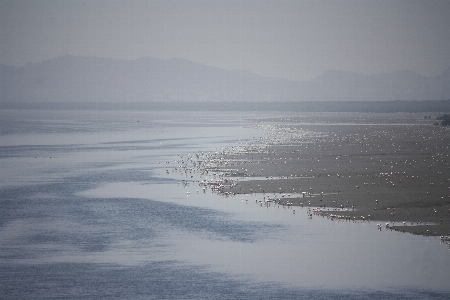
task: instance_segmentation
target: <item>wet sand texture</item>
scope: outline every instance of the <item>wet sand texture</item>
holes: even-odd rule
[[[360,221],[364,220],[383,221],[383,225],[396,230],[425,235],[450,236],[450,168],[449,159],[450,129],[433,125],[433,120],[425,120],[422,114],[340,114],[336,115],[316,114],[314,115],[273,119],[275,125],[265,126],[266,136],[244,148],[229,149],[213,155],[199,155],[198,160],[202,162],[199,172],[217,172],[224,183],[219,190],[226,194],[241,194],[264,193],[266,197],[280,204],[316,207],[315,213],[337,220]]]

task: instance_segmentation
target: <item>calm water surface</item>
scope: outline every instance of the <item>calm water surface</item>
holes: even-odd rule
[[[332,222],[321,218],[307,219],[306,208],[294,210],[276,206],[262,207],[255,203],[262,195],[226,197],[203,191],[191,180],[208,178],[171,171],[179,165],[180,156],[202,152],[216,152],[225,147],[245,144],[264,133],[260,130],[245,125],[253,124],[247,119],[262,116],[249,113],[213,113],[81,111],[0,111],[0,293],[4,299],[90,298],[95,299],[321,299],[335,298],[376,299],[448,299],[450,295],[450,250],[436,239],[382,230],[378,231],[375,223]]]

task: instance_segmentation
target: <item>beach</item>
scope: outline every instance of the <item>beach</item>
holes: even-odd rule
[[[442,211],[447,208],[448,170],[447,159],[448,131],[432,125],[433,120],[419,115],[400,115],[310,114],[272,117],[275,113],[173,112],[99,110],[91,111],[0,110],[2,124],[1,163],[6,175],[1,178],[0,282],[6,298],[129,299],[148,297],[160,299],[229,299],[328,299],[332,298],[377,299],[448,298],[450,272],[449,243],[438,236],[411,235],[385,228],[383,220],[395,220],[394,229],[408,221],[406,229],[423,227],[430,235],[439,234],[448,220]],[[432,138],[411,146],[409,140],[415,141],[424,136]],[[411,222],[427,222],[427,226],[411,226]],[[421,198],[428,206],[420,207],[415,202]],[[401,136],[402,142],[392,142],[391,138]],[[430,201],[444,197],[440,205]],[[422,156],[414,153],[431,152]]]
[[[450,129],[434,125],[435,117],[418,114],[397,113],[389,114],[316,114],[255,120],[255,126],[261,126],[266,133],[264,137],[254,140],[245,147],[226,149],[222,152],[198,157],[201,172],[214,172],[221,178],[214,184],[219,192],[228,195],[249,195],[263,192],[265,202],[292,207],[311,207],[307,212],[313,217],[328,218],[335,221],[358,222],[378,222],[380,227],[427,236],[450,236],[450,166],[449,153]]]

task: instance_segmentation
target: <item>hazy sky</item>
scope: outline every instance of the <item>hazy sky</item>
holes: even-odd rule
[[[21,66],[29,62],[38,62],[66,54],[131,59],[148,56],[160,58],[182,58],[221,68],[250,70],[260,75],[282,77],[295,80],[307,80],[315,77],[330,69],[360,72],[369,74],[409,69],[428,76],[438,74],[450,66],[450,1],[377,0],[345,1],[280,1],[196,1],[152,1],[60,0],[12,1],[0,0],[0,63]]]

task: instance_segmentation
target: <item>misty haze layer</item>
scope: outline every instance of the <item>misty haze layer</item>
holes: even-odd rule
[[[434,76],[441,73],[450,66],[450,20],[448,16],[450,2],[446,0],[425,1],[421,0],[372,1],[356,0],[335,1],[331,0],[241,1],[207,1],[199,0],[185,1],[169,0],[135,1],[84,1],[24,0],[18,1],[0,0],[0,63],[17,66],[22,66],[29,62],[36,63],[68,54],[87,57],[103,57],[132,60],[144,57],[154,57],[162,59],[179,58],[228,70],[250,70],[258,75],[284,78],[296,81],[313,79],[329,70],[339,70],[367,74],[390,73],[400,70],[412,70],[426,76]]]
[[[70,56],[69,55],[34,64],[28,64],[22,67],[0,65],[1,87],[0,98],[2,102],[149,102],[172,101],[182,102],[229,101],[244,102],[269,101],[373,101],[412,100],[443,100],[450,99],[450,67],[438,76],[427,77],[412,71],[399,71],[391,73],[371,75],[339,71],[329,71],[309,81],[290,81],[286,79],[263,77],[247,71],[231,71],[208,66],[181,59],[164,60],[153,58],[144,58],[130,61],[104,58]]]

